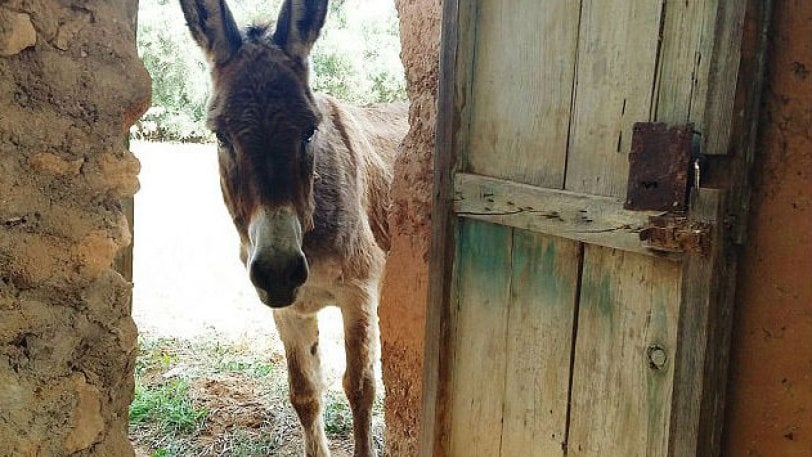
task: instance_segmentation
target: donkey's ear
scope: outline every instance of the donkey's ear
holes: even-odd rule
[[[222,64],[229,60],[236,52],[242,43],[242,39],[237,25],[229,9],[224,0],[180,0],[181,7],[192,35],[194,39],[203,50],[210,61],[215,64]]]
[[[310,52],[325,22],[328,6],[328,0],[285,0],[279,15],[273,37],[274,43],[283,48],[288,55],[305,60],[309,57]]]

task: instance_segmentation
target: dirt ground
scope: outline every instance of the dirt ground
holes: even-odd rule
[[[141,162],[141,189],[135,198],[133,316],[138,326],[140,350],[137,382],[147,387],[161,386],[178,377],[188,382],[188,396],[209,412],[205,423],[184,440],[187,453],[175,445],[171,453],[157,452],[155,444],[160,442],[160,431],[133,425],[131,411],[131,437],[144,455],[263,455],[260,450],[237,453],[213,445],[233,424],[256,425],[249,430],[261,432],[268,424],[268,414],[277,416],[275,431],[282,442],[272,455],[288,455],[283,449],[298,449],[299,432],[295,417],[286,400],[287,388],[283,349],[275,329],[271,311],[259,302],[238,259],[238,239],[220,195],[215,147],[210,145],[133,142],[130,147]],[[328,308],[320,314],[321,345],[325,378],[329,387],[328,412],[342,412],[341,376],[344,370],[343,333],[340,312],[335,308]],[[335,430],[331,439],[336,457],[350,449],[351,433]],[[254,367],[270,366],[258,377]],[[382,428],[381,412],[375,422]],[[280,432],[278,423],[286,424]]]

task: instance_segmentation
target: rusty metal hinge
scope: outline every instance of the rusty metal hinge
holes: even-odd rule
[[[634,125],[631,149],[629,157],[629,174],[626,197],[624,208],[631,210],[686,211],[689,182],[689,176],[693,175],[692,158],[695,154],[693,125],[670,126],[663,123],[640,122]]]
[[[639,235],[646,247],[655,251],[705,255],[710,251],[711,241],[711,224],[691,220],[684,215],[666,214],[666,215],[650,217],[648,225],[641,230]]]

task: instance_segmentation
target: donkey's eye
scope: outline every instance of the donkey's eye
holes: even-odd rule
[[[215,134],[217,140],[220,146],[226,146],[229,144],[229,140],[226,134],[222,133],[224,132],[216,131]]]
[[[311,125],[303,132],[302,141],[305,143],[310,143],[316,131],[316,127],[315,125]]]

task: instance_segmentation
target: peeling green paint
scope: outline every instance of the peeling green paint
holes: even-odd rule
[[[615,302],[615,298],[612,289],[612,284],[611,277],[608,272],[602,271],[599,279],[594,277],[595,272],[590,269],[584,273],[581,305],[599,312],[603,316],[611,320],[614,314]]]
[[[463,220],[462,229],[460,256],[459,260],[467,266],[466,271],[482,278],[482,280],[494,279],[504,275],[506,270],[510,268],[510,258],[511,250],[507,240],[511,235],[511,229],[506,227],[493,224],[469,220]]]
[[[549,306],[553,307],[562,306],[572,307],[575,294],[576,283],[570,270],[577,263],[577,259],[560,259],[560,252],[568,253],[566,247],[562,248],[559,243],[572,243],[571,241],[557,239],[522,230],[516,230],[514,237],[513,262],[513,287],[512,294],[515,300],[523,298],[532,302],[537,302],[541,306]]]

